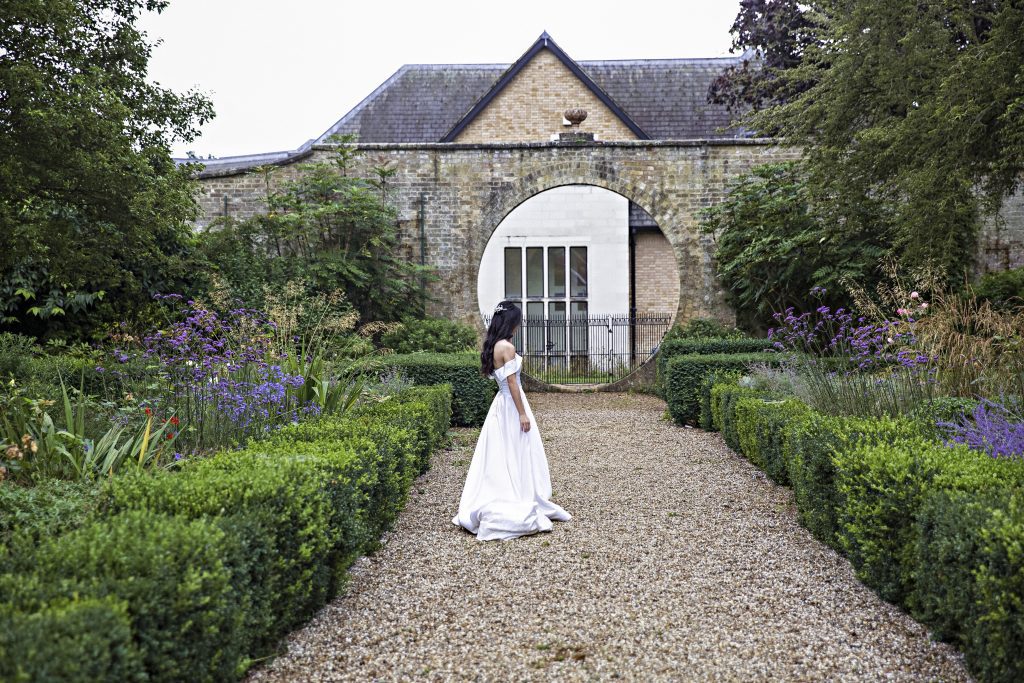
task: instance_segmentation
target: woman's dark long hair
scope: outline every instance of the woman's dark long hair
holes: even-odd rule
[[[511,340],[517,326],[522,322],[522,310],[511,301],[505,300],[496,307],[496,311],[493,315],[488,328],[481,353],[481,371],[484,376],[490,376],[494,369],[494,359],[493,355],[495,344],[502,339]]]

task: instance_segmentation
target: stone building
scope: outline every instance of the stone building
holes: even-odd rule
[[[321,135],[294,150],[203,160],[200,227],[223,215],[246,217],[263,210],[263,182],[247,171],[258,165],[275,164],[286,178],[299,172],[298,162],[323,159],[332,154],[334,134],[355,134],[363,172],[385,163],[396,171],[390,183],[408,256],[434,267],[440,276],[427,312],[479,324],[501,297],[520,300],[528,317],[548,321],[545,331],[526,345],[539,354],[571,356],[574,345],[611,354],[606,335],[577,336],[550,323],[575,316],[607,316],[610,333],[614,315],[630,321],[646,315],[681,320],[707,316],[733,320],[712,269],[713,238],[699,233],[697,211],[723,198],[731,180],[762,163],[797,158],[798,151],[731,126],[727,110],[706,101],[710,82],[739,58],[590,61],[574,61],[545,33],[513,64],[405,65]],[[981,255],[986,267],[1015,265],[1024,253],[1024,229],[1012,221],[986,233]],[[639,342],[634,335],[625,342],[632,356],[655,348],[660,337]],[[1006,215],[1018,217],[1022,206],[1015,202]]]

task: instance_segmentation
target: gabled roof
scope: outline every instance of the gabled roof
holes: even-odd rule
[[[451,129],[440,141],[445,142],[454,142],[467,125],[481,113],[490,103],[519,73],[540,51],[546,49],[553,53],[559,60],[567,68],[640,139],[649,139],[648,135],[634,121],[580,66],[565,53],[545,31],[525,53],[505,71],[497,81]]]
[[[557,54],[561,51],[545,33],[516,64],[486,64],[404,65],[316,139],[310,140],[294,150],[209,159],[176,159],[179,163],[194,161],[204,164],[207,173],[232,172],[265,163],[287,163],[308,156],[313,144],[324,143],[331,134],[354,134],[361,143],[436,143],[444,140],[484,108],[479,105],[499,92],[503,80],[518,66],[529,62],[528,55],[547,39],[547,47]],[[628,120],[642,132],[644,138],[655,140],[725,139],[751,136],[745,129],[728,129],[734,119],[724,106],[707,103],[707,93],[712,82],[724,69],[740,63],[744,56],[722,58],[684,59],[569,61],[599,97],[601,92],[624,123]]]

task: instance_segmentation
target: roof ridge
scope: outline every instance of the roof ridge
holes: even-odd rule
[[[528,50],[515,61],[498,79],[492,86],[454,126],[447,132],[440,142],[453,142],[469,123],[479,115],[490,103],[541,50],[549,49],[563,65],[569,70],[640,139],[649,139],[649,136],[615,100],[598,84],[588,75],[586,71],[561,48],[545,30]]]

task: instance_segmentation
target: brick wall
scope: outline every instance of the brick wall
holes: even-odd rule
[[[569,130],[563,123],[563,113],[567,108],[581,107],[588,112],[588,118],[580,125],[580,130],[594,133],[600,140],[634,140],[637,136],[549,50],[543,49],[535,55],[516,76],[460,134],[455,142],[471,143],[548,141],[552,134]]]
[[[722,199],[731,180],[756,165],[795,157],[797,151],[750,140],[702,142],[629,141],[570,145],[552,143],[475,145],[431,143],[425,144],[359,145],[351,174],[372,176],[372,168],[386,163],[397,172],[389,181],[392,201],[397,209],[403,252],[418,261],[420,257],[420,202],[423,206],[424,258],[441,278],[431,285],[430,313],[479,325],[477,277],[485,246],[500,222],[519,204],[545,190],[569,184],[592,185],[612,190],[644,207],[660,226],[675,255],[680,296],[676,316],[682,322],[694,317],[716,317],[725,322],[735,321],[716,280],[711,259],[714,246],[711,236],[698,233],[696,211]],[[212,172],[201,178],[198,199],[203,212],[196,225],[205,226],[224,213],[224,197],[228,198],[228,215],[242,219],[263,211],[263,178],[241,172]],[[334,154],[332,145],[318,146],[301,163],[327,160]],[[299,162],[278,167],[275,183],[297,175]]]
[[[661,232],[641,232],[636,235],[635,246],[636,308],[638,314],[674,314],[677,308],[680,292],[680,278],[672,246]]]

